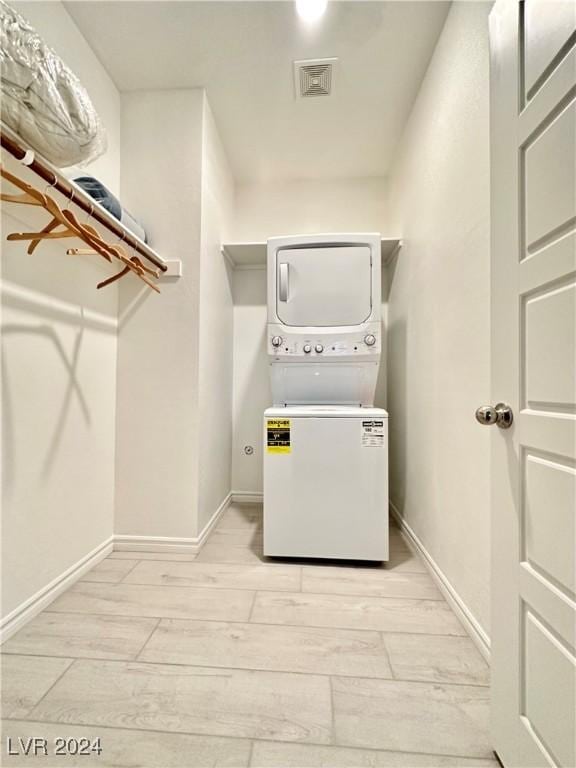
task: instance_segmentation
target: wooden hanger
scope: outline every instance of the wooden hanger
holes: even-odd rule
[[[98,290],[120,279],[130,272],[133,272],[150,287],[157,292],[160,293],[159,289],[149,280],[145,277],[144,272],[159,278],[158,272],[145,266],[138,257],[134,256],[130,258],[126,253],[120,244],[109,244],[100,238],[99,233],[92,227],[87,224],[81,224],[75,215],[72,210],[64,209],[63,214],[71,223],[73,227],[87,232],[88,236],[84,241],[96,248],[98,245],[105,250],[109,261],[111,261],[109,253],[124,263],[124,268],[117,274],[103,281],[97,285]],[[74,249],[77,251],[81,249]]]
[[[41,206],[49,211],[54,219],[39,232],[33,233],[29,232],[11,233],[6,237],[8,241],[32,241],[27,251],[31,255],[41,241],[47,239],[56,239],[79,236],[77,232],[71,229],[56,201],[47,195],[40,192],[26,182],[11,173],[2,167],[0,171],[3,178],[24,191],[24,195],[14,195],[2,194],[2,201]],[[60,231],[55,232],[58,226],[64,227]]]
[[[146,272],[153,275],[159,276],[147,267],[144,267],[138,257],[134,256],[130,258],[122,248],[121,246],[115,245],[109,247],[116,253],[118,257],[125,265],[124,269],[118,274],[98,285],[97,288],[100,288],[124,277],[129,271],[133,271],[141,280],[158,293],[161,293],[157,286],[146,277]]]
[[[82,225],[71,211],[67,209],[61,209],[57,202],[47,194],[43,195],[28,184],[29,194],[39,200],[43,206],[54,218],[39,232],[10,233],[6,238],[11,241],[31,241],[27,253],[32,254],[40,242],[47,239],[56,239],[76,237],[84,241],[109,262],[113,261],[96,230],[88,225]],[[2,174],[10,181],[21,188],[26,183],[4,170]],[[63,227],[58,231],[54,231],[58,227]],[[71,202],[74,196],[72,192]]]
[[[160,275],[159,270],[152,269],[143,263],[141,259],[138,256],[134,255],[131,257],[131,261],[139,266],[145,272],[159,279]]]
[[[51,222],[46,225],[41,232],[45,233],[53,231],[57,227],[62,225],[63,226],[61,221],[54,217]],[[42,242],[42,237],[32,241],[27,250],[28,255],[32,255],[37,246]]]
[[[1,176],[23,191],[23,195],[10,195],[2,193],[3,201],[42,206],[53,216],[52,220],[39,232],[10,233],[6,239],[13,241],[31,241],[27,251],[31,255],[42,240],[77,237],[87,244],[91,252],[97,253],[111,263],[113,256],[124,264],[122,271],[97,285],[99,289],[119,279],[131,271],[156,292],[160,293],[159,288],[146,277],[146,273],[159,278],[159,273],[145,266],[137,256],[129,257],[120,244],[112,245],[103,240],[96,229],[87,223],[81,223],[68,207],[61,209],[57,202],[47,194],[43,194],[30,185],[4,169],[0,168]],[[84,253],[89,249],[70,249],[79,254]],[[72,191],[70,202],[74,201],[74,191]],[[63,228],[56,232],[58,227]]]
[[[57,219],[54,219],[45,226],[41,232],[46,233],[52,232],[60,223]],[[27,250],[28,255],[32,255],[38,245],[42,240],[39,238],[32,241]]]
[[[119,272],[115,275],[97,284],[97,289],[100,289],[109,285],[119,280],[130,272],[135,272],[141,280],[147,284],[151,288],[158,293],[160,293],[160,289],[143,274],[133,268],[137,265],[133,262],[131,264],[127,265]]]
[[[125,261],[128,257],[121,244],[110,247],[119,253],[125,263],[125,267],[117,274],[103,281],[97,285],[98,290],[119,280],[131,271],[136,271],[141,280],[158,293],[161,293],[157,286],[146,278],[145,273],[152,275],[158,279],[159,273],[143,264],[137,255],[135,248],[132,255],[127,262]]]
[[[132,271],[129,266],[125,266],[120,272],[104,280],[97,284],[97,289],[103,288],[115,282],[123,277],[127,274]]]
[[[30,205],[40,206],[44,207],[44,196],[33,187],[27,183],[12,174],[3,168],[0,168],[0,175],[12,184],[22,190],[23,194],[17,195],[6,193],[1,193],[0,198],[2,201]]]
[[[8,234],[6,239],[9,241],[25,241],[32,240],[36,243],[41,240],[52,239],[58,239],[68,237],[78,237],[77,233],[70,230],[66,230],[61,232],[47,231],[44,229],[39,232],[30,232],[12,233]],[[54,226],[60,225],[60,222],[56,222]]]
[[[123,262],[125,266],[121,272],[97,285],[97,288],[103,287],[121,278],[130,271],[134,272],[141,279],[150,287],[160,293],[159,289],[151,282],[144,277],[145,271],[158,277],[158,274],[146,267],[144,267],[139,259],[130,259],[120,244],[112,245],[103,240],[95,229],[86,223],[83,224],[78,220],[73,211],[66,208],[62,212],[64,216],[70,223],[74,229],[84,232],[84,241],[106,257],[111,262],[111,255]]]
[[[70,248],[66,250],[67,255],[73,256],[78,255],[97,255],[97,253],[94,249],[90,248]]]
[[[1,193],[0,198],[2,201],[23,204],[41,206],[42,204],[37,200],[26,193],[19,195],[15,195],[7,193]]]
[[[35,202],[29,204],[37,204],[42,206],[52,215],[53,219],[40,233],[15,233],[8,235],[7,240],[32,240],[28,251],[32,253],[42,239],[57,239],[63,237],[78,237],[86,242],[108,261],[112,260],[105,247],[105,243],[100,238],[96,230],[89,226],[80,224],[73,212],[66,209],[62,210],[55,200],[47,194],[43,194],[21,179],[2,168],[0,168],[1,175],[8,181],[24,191],[26,197]],[[55,233],[54,229],[61,224],[63,231]],[[75,194],[72,189],[71,203]],[[17,196],[22,203],[22,196]]]

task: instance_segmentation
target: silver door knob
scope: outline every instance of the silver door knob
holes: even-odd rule
[[[502,429],[507,429],[513,424],[513,413],[512,408],[508,405],[503,403],[499,403],[495,406],[482,406],[477,409],[475,415],[478,422],[483,425],[490,426],[495,424]]]

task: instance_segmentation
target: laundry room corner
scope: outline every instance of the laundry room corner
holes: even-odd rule
[[[490,396],[490,255],[488,25],[489,4],[476,2],[453,4],[413,108],[390,173],[389,210],[392,225],[402,233],[403,249],[388,269],[388,406],[390,413],[391,464],[391,502],[394,511],[424,549],[441,582],[486,654],[489,650],[490,606],[490,439],[470,417],[479,402]]]
[[[320,232],[389,232],[388,216],[388,185],[386,177],[313,179],[239,182],[236,187],[236,203],[231,238],[232,242],[251,244],[264,243],[268,237],[294,232],[305,235]],[[262,498],[262,471],[261,416],[271,399],[264,328],[266,320],[266,264],[253,257],[252,263],[236,265],[233,274],[234,298],[234,404],[232,476],[232,487],[235,498],[253,500]],[[384,334],[376,400],[379,407],[386,407],[386,339]],[[382,268],[382,318],[386,325],[387,270]]]
[[[158,548],[168,551],[195,551],[230,500],[232,377],[232,297],[229,267],[219,247],[226,236],[234,200],[234,184],[205,92],[201,89],[123,93],[122,116],[123,161],[122,172],[124,198],[150,222],[151,237],[167,254],[182,261],[182,277],[165,279],[161,289],[171,300],[163,305],[131,284],[122,288],[119,319],[116,546],[124,548]]]

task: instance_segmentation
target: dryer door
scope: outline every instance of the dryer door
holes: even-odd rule
[[[276,293],[277,315],[280,321],[288,326],[347,326],[360,325],[369,319],[372,307],[372,280],[371,255],[369,246],[335,246],[331,247],[288,248],[278,250],[276,262]]]

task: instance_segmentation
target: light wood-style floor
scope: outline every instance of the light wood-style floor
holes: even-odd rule
[[[262,557],[261,507],[231,506],[197,556],[114,552],[10,639],[2,648],[3,710],[2,765],[69,766],[104,766],[306,768],[485,766],[495,767],[488,734],[489,678],[487,666],[435,586],[419,556],[412,553],[396,527],[391,529],[391,561],[383,568],[315,563],[269,562]],[[55,737],[101,737],[101,757],[6,757],[7,736],[13,743],[31,736],[48,738],[50,752]]]

